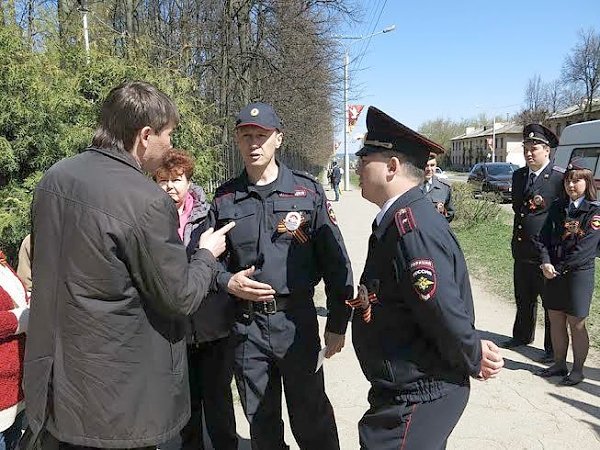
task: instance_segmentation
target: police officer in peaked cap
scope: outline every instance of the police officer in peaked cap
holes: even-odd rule
[[[467,404],[470,390],[469,377],[487,379],[495,376],[504,364],[498,349],[493,343],[481,339],[474,325],[474,310],[467,268],[461,249],[445,218],[435,210],[421,190],[425,164],[431,152],[442,153],[442,147],[403,125],[376,108],[370,106],[367,116],[367,132],[357,168],[363,197],[381,208],[375,219],[368,247],[368,254],[357,295],[349,304],[354,307],[352,326],[353,343],[363,372],[372,385],[368,397],[370,407],[359,422],[360,449],[444,449],[447,440]]]
[[[321,185],[309,174],[290,169],[275,157],[283,141],[282,122],[273,108],[265,103],[252,103],[241,110],[236,121],[236,140],[245,168],[241,174],[218,188],[213,204],[214,221],[219,225],[235,220],[235,233],[228,235],[228,248],[225,262],[226,270],[217,277],[219,288],[226,290],[237,300],[237,311],[233,334],[236,342],[234,370],[241,401],[250,426],[252,449],[285,449],[281,404],[284,389],[293,434],[301,449],[339,450],[339,441],[332,407],[325,393],[322,367],[317,370],[318,355],[321,347],[315,306],[313,302],[314,287],[323,278],[325,285],[328,313],[324,337],[326,359],[340,351],[344,345],[344,337],[351,310],[345,301],[353,296],[353,281],[350,263],[334,213]]]
[[[550,206],[563,193],[562,182],[564,170],[552,165],[550,158],[550,150],[558,145],[558,139],[552,131],[542,125],[533,123],[525,126],[523,132],[525,166],[515,171],[512,178],[512,203],[514,214],[514,223],[511,245],[514,262],[513,276],[516,307],[517,309],[513,329],[513,337],[501,345],[506,348],[513,348],[529,344],[534,341],[538,297],[543,295],[545,280],[539,268],[541,262],[540,255],[532,239],[539,234],[546,219]],[[545,310],[544,362],[552,359],[552,347],[548,314]]]

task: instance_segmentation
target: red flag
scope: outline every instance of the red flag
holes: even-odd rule
[[[351,133],[358,119],[358,118],[364,107],[364,105],[348,105],[346,113],[347,122],[348,128],[346,132]]]

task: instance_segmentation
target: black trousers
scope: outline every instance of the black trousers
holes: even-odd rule
[[[339,441],[332,407],[325,393],[322,367],[315,373],[317,358],[320,347],[316,310],[312,304],[291,310],[278,312],[271,315],[259,313],[252,314],[247,320],[237,322],[234,328],[236,341],[234,372],[243,408],[250,425],[251,445],[253,450],[279,450],[288,448],[284,441],[284,430],[282,418],[282,383],[287,403],[292,433],[300,448],[304,450],[339,450]]]
[[[182,450],[203,450],[203,416],[212,445],[217,450],[237,450],[238,444],[231,388],[231,384],[233,377],[233,349],[230,337],[217,340],[188,346],[188,363],[191,404],[191,419],[181,432]]]
[[[368,395],[371,406],[358,423],[361,450],[434,450],[445,449],[447,440],[461,416],[467,404],[470,391],[469,386],[462,386],[451,390],[447,395],[431,402],[417,403],[396,400],[392,393],[387,399],[379,398],[377,402],[372,402],[372,394]]]
[[[545,280],[538,263],[534,263],[515,260],[513,270],[514,288],[517,311],[513,329],[513,338],[525,344],[533,342],[535,335],[535,329],[537,314],[538,297],[542,297],[544,293]],[[544,347],[546,351],[552,351],[552,347],[550,331],[550,323],[547,311],[545,309],[545,324]]]

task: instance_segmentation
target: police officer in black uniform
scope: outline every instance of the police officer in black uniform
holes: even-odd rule
[[[455,213],[452,198],[452,189],[449,184],[435,176],[435,170],[437,167],[436,153],[431,153],[428,158],[425,168],[425,179],[421,188],[426,197],[432,202],[437,211],[441,213],[445,217],[448,222],[452,221]]]
[[[514,261],[514,288],[517,311],[513,329],[513,337],[502,345],[506,348],[512,348],[531,343],[534,339],[538,296],[543,296],[544,278],[539,268],[541,262],[539,253],[531,239],[540,233],[551,205],[563,191],[562,183],[563,173],[550,163],[550,149],[557,146],[558,140],[552,131],[540,124],[531,124],[524,127],[523,135],[526,166],[515,171],[512,178],[512,203],[514,214],[513,236],[511,244]],[[544,342],[545,354],[543,360],[552,360],[552,349],[549,318],[545,310],[545,331]]]
[[[423,168],[431,151],[442,152],[443,148],[401,124],[377,109],[370,106],[367,116],[367,133],[363,147],[357,154],[360,158],[358,168],[363,197],[382,207],[373,224],[365,267],[361,279],[357,297],[349,302],[355,309],[352,324],[353,343],[363,372],[372,385],[369,394],[370,407],[358,424],[361,449],[444,449],[446,441],[466,406],[470,390],[469,377],[491,378],[498,373],[503,363],[497,347],[491,342],[481,340],[474,326],[474,311],[467,267],[460,247],[446,220],[433,208],[420,189],[423,178]]]
[[[322,278],[325,283],[328,313],[324,337],[326,358],[342,350],[346,328],[351,311],[345,301],[353,296],[353,283],[350,262],[332,209],[320,184],[310,175],[290,169],[275,158],[275,151],[281,146],[283,137],[281,121],[272,107],[263,103],[253,103],[242,109],[236,121],[236,140],[246,169],[241,174],[223,185],[217,190],[213,204],[214,220],[219,225],[235,220],[235,232],[228,237],[227,271],[218,276],[219,287],[225,289],[237,299],[237,318],[234,326],[235,354],[235,376],[242,404],[249,423],[253,449],[287,449],[284,441],[281,405],[282,381],[295,440],[302,449],[339,449],[339,441],[332,407],[324,391],[323,369],[317,370],[318,355],[321,347],[315,306],[313,302],[314,287]]]

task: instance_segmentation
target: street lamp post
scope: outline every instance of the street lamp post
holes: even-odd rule
[[[344,59],[344,126],[343,130],[344,136],[344,191],[350,191],[349,162],[349,157],[347,144],[348,110],[349,71],[349,46],[354,43],[363,40],[382,34],[394,31],[395,29],[395,25],[391,25],[378,32],[373,33],[365,36],[337,36],[338,39],[345,40],[352,40],[353,42],[348,45],[344,45],[345,52]]]

